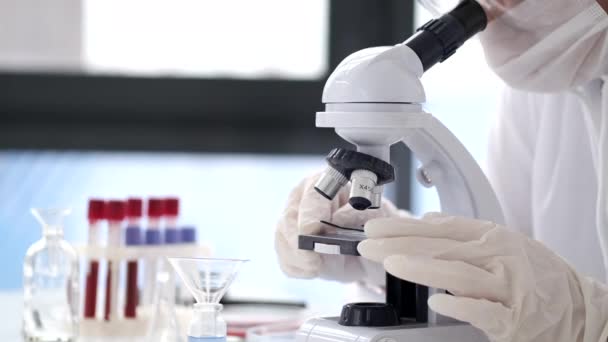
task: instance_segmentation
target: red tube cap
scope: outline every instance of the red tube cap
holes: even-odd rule
[[[155,218],[159,218],[163,216],[163,200],[158,198],[150,198],[149,200],[148,198],[147,216],[150,217]]]
[[[124,201],[116,200],[111,200],[109,201],[108,201],[105,208],[106,208],[106,217],[108,220],[117,221],[121,221],[125,219],[125,208],[126,206]]]
[[[126,216],[130,218],[141,218],[143,210],[142,211],[143,206],[143,202],[141,198],[130,198],[127,200],[126,207]]]
[[[179,212],[179,199],[177,198],[165,198],[164,201],[164,215],[167,216],[178,216]]]
[[[88,219],[91,221],[97,220],[101,220],[105,218],[104,214],[105,206],[105,201],[98,199],[89,199],[88,208]]]

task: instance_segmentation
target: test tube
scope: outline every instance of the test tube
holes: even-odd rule
[[[158,245],[162,243],[160,228],[160,220],[163,215],[163,200],[158,198],[151,198],[148,200],[147,213],[148,223],[145,232],[145,244],[149,246]],[[158,268],[157,258],[151,258],[153,257],[145,259],[145,275],[143,291],[143,303],[148,304],[152,304],[156,286],[156,276]]]
[[[193,226],[184,226],[179,229],[180,238],[179,239],[181,244],[192,245],[196,244],[196,228]],[[188,306],[194,304],[194,299],[188,290],[184,290],[182,286],[176,286],[176,296],[180,304]]]
[[[165,226],[164,224],[165,232],[165,244],[171,244],[180,243],[179,239],[180,235],[177,226],[177,220],[179,212],[179,198],[165,198],[163,203],[163,207]]]
[[[107,321],[113,320],[117,317],[118,307],[119,268],[120,264],[119,262],[108,261],[108,265],[106,283],[106,289],[105,308],[104,319]],[[108,229],[108,246],[115,247],[119,247],[121,243],[121,229],[122,223],[125,217],[125,204],[123,201],[115,200],[110,200],[106,206],[106,216],[109,222]]]
[[[142,199],[138,198],[128,198],[126,206],[127,227],[125,233],[125,241],[127,246],[135,246],[141,244],[141,230],[140,223],[142,215]],[[138,260],[129,260],[127,263],[127,273],[124,314],[125,318],[136,318],[136,312],[139,299],[138,296]]]
[[[180,235],[177,226],[177,220],[179,212],[179,199],[175,197],[171,197],[163,199],[164,233],[164,240],[165,244],[176,244],[180,243]],[[173,301],[175,301],[177,290],[175,275],[170,265],[163,260],[159,266],[168,273],[169,277],[166,284],[166,290],[169,297],[173,298]]]
[[[89,265],[85,280],[84,316],[85,319],[94,319],[96,315],[97,294],[98,284],[99,260],[89,260]],[[88,211],[87,215],[89,224],[88,239],[88,244],[90,247],[102,245],[101,229],[100,224],[104,218],[104,210],[105,203],[103,200],[95,199],[90,199],[88,205]]]

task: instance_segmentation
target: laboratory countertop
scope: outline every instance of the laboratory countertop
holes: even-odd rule
[[[22,341],[20,332],[21,326],[22,298],[22,290],[13,290],[11,291],[0,291],[0,318],[3,322],[0,326],[0,341]],[[303,311],[291,309],[269,309],[262,306],[252,305],[254,306],[233,306],[226,308],[224,315],[228,322],[238,318],[239,322],[250,326],[255,320],[259,324],[267,324],[273,321],[280,317],[289,317],[293,318],[298,317],[302,318]],[[235,338],[230,340],[231,342],[244,340]]]
[[[21,290],[16,290],[14,291],[4,291],[0,292],[0,317],[3,323],[0,326],[0,341],[21,341],[20,332],[21,323],[22,301],[22,295]]]

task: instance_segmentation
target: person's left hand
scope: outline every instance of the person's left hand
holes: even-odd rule
[[[540,243],[492,222],[435,214],[427,214],[422,220],[407,218],[393,218],[372,220],[364,227],[368,238],[360,244],[358,250],[362,256],[384,264],[386,271],[402,279],[431,287],[445,289],[454,295],[436,294],[429,299],[429,307],[439,313],[469,323],[485,332],[491,341],[546,342],[600,341],[605,342],[608,336],[608,288],[588,278],[582,277],[564,260]]]

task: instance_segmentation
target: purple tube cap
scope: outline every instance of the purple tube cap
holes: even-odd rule
[[[196,241],[196,229],[197,228],[188,226],[189,227],[184,227],[180,228],[180,236],[181,234],[180,241],[183,243],[195,243]]]
[[[181,242],[180,233],[177,229],[171,229],[165,229],[165,243],[168,244],[175,244]]]
[[[125,235],[125,242],[127,246],[132,246],[141,245],[142,243],[142,235],[140,227],[134,226],[130,226],[126,228]]]
[[[162,242],[161,236],[161,232],[159,230],[155,229],[149,229],[145,231],[145,239],[146,245],[160,245]]]

